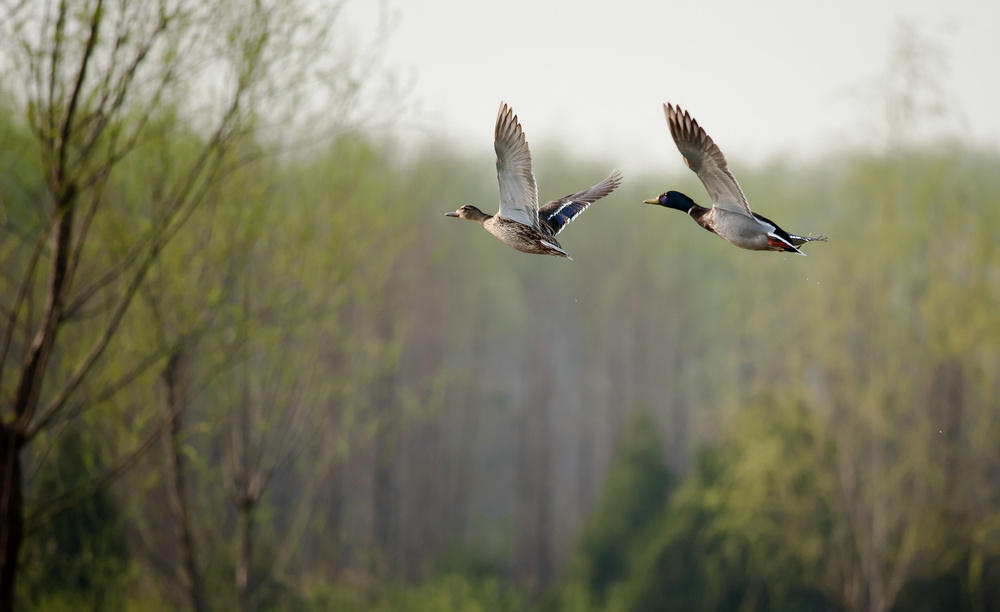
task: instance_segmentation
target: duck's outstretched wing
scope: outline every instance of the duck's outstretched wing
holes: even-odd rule
[[[537,188],[533,173],[530,151],[522,129],[515,114],[505,103],[501,103],[495,127],[495,149],[497,157],[496,163],[500,194],[499,215],[506,218],[534,228],[538,228],[538,203]]]
[[[547,203],[539,209],[539,218],[543,229],[547,230],[554,236],[561,232],[564,227],[588,208],[590,204],[608,195],[620,185],[622,177],[621,173],[615,169],[606,179],[587,189]]]
[[[714,206],[727,211],[753,218],[748,202],[737,181],[728,168],[727,163],[721,151],[711,138],[687,112],[666,103],[664,109],[671,134],[688,167],[697,174],[711,197]]]

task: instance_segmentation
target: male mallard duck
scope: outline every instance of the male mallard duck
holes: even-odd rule
[[[788,233],[766,218],[751,211],[746,198],[735,178],[730,172],[722,152],[708,135],[688,113],[665,103],[664,109],[671,134],[688,167],[701,179],[713,202],[712,208],[702,207],[681,192],[668,191],[657,198],[643,201],[648,204],[656,204],[688,213],[699,225],[738,247],[750,250],[764,250],[790,252],[805,255],[797,247],[809,241],[828,241],[826,236],[799,236]]]
[[[620,184],[621,174],[615,170],[604,180],[590,188],[550,202],[539,208],[537,188],[532,170],[531,154],[522,129],[515,114],[505,103],[501,103],[495,127],[496,166],[500,191],[499,211],[497,215],[488,215],[472,205],[466,205],[445,215],[480,222],[485,229],[505,243],[521,252],[556,256],[571,259],[554,237],[592,203],[610,194]]]

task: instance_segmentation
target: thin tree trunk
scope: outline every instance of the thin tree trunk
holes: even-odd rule
[[[166,408],[171,415],[169,466],[171,472],[169,498],[174,519],[174,527],[175,535],[181,551],[181,574],[192,606],[196,612],[207,612],[208,608],[202,577],[197,562],[194,539],[190,523],[190,501],[187,495],[186,481],[182,461],[183,448],[182,439],[184,427],[179,385],[180,352],[174,352],[168,361],[162,375],[167,394]]]
[[[2,459],[2,478],[0,482],[2,489],[2,498],[0,504],[2,511],[2,523],[0,523],[0,612],[8,612],[13,610],[15,580],[18,567],[18,556],[23,537],[24,513],[21,466],[19,454],[20,448],[14,428],[0,424],[0,459]]]
[[[540,401],[535,407],[538,411],[539,431],[535,453],[536,458],[538,503],[536,516],[538,537],[537,550],[538,583],[543,590],[551,585],[554,573],[553,560],[552,519],[551,507],[552,499],[552,448],[555,442],[551,425],[552,382],[550,376],[549,367],[544,367],[539,382],[542,387],[539,391]],[[544,361],[548,365],[548,355]]]
[[[253,517],[257,502],[246,496],[239,506],[237,520],[238,551],[236,567],[236,578],[237,596],[239,607],[242,611],[246,612],[251,609],[250,598],[252,587],[250,579],[253,541]]]
[[[529,391],[519,410],[517,418],[518,454],[517,525],[518,573],[522,586],[535,598],[550,584],[553,573],[551,526],[551,447],[553,443],[550,416],[553,392],[551,376],[551,357],[548,353],[544,333],[536,333],[530,338],[526,354],[536,356],[530,363],[536,368],[527,374],[530,381]]]
[[[375,560],[378,565],[377,572],[381,577],[394,578],[396,574],[398,509],[397,503],[396,462],[399,437],[394,411],[387,393],[375,410],[379,420],[378,429],[374,442],[373,498],[374,520],[374,532],[378,556]]]
[[[46,369],[56,337],[70,284],[70,259],[72,244],[75,195],[75,189],[69,186],[56,201],[58,218],[52,241],[52,259],[44,310],[39,328],[24,358],[14,395],[13,410],[16,420],[11,424],[0,424],[0,453],[2,457],[2,477],[0,481],[0,612],[5,612],[13,609],[19,552],[23,539],[24,517],[23,484],[19,454],[25,441],[21,436],[28,425],[37,406]],[[52,188],[56,194],[60,192],[58,183]]]

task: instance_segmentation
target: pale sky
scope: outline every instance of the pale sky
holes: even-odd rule
[[[608,160],[625,170],[676,169],[679,162],[664,120],[661,103],[671,101],[690,111],[732,161],[763,162],[776,156],[799,160],[837,147],[869,145],[886,125],[876,91],[879,76],[886,73],[893,37],[904,19],[915,25],[920,36],[942,47],[946,69],[939,74],[951,115],[938,126],[946,133],[990,148],[1000,148],[1000,0],[842,0],[820,3],[785,0],[760,1],[516,0],[485,2],[470,0],[348,0],[346,17],[359,33],[372,32],[380,7],[390,10],[397,23],[384,48],[385,66],[413,82],[402,138],[419,143],[433,133],[492,159],[492,129],[501,99],[517,112],[533,149],[561,144],[581,157]]]

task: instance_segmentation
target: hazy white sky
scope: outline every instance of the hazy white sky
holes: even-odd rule
[[[869,143],[886,124],[876,104],[878,76],[885,73],[898,23],[908,19],[922,36],[945,49],[943,80],[953,116],[941,125],[953,135],[991,147],[1000,147],[1000,0],[841,0],[816,4],[794,0],[743,1],[569,0],[384,0],[348,0],[347,18],[359,32],[371,32],[381,7],[389,9],[397,23],[385,47],[385,66],[414,80],[406,138],[419,141],[432,131],[492,159],[492,130],[500,100],[508,102],[518,114],[533,149],[560,143],[583,156],[604,158],[624,169],[648,170],[679,163],[663,117],[661,102],[672,101],[691,111],[731,160],[751,162],[778,155],[793,158],[837,147]]]

